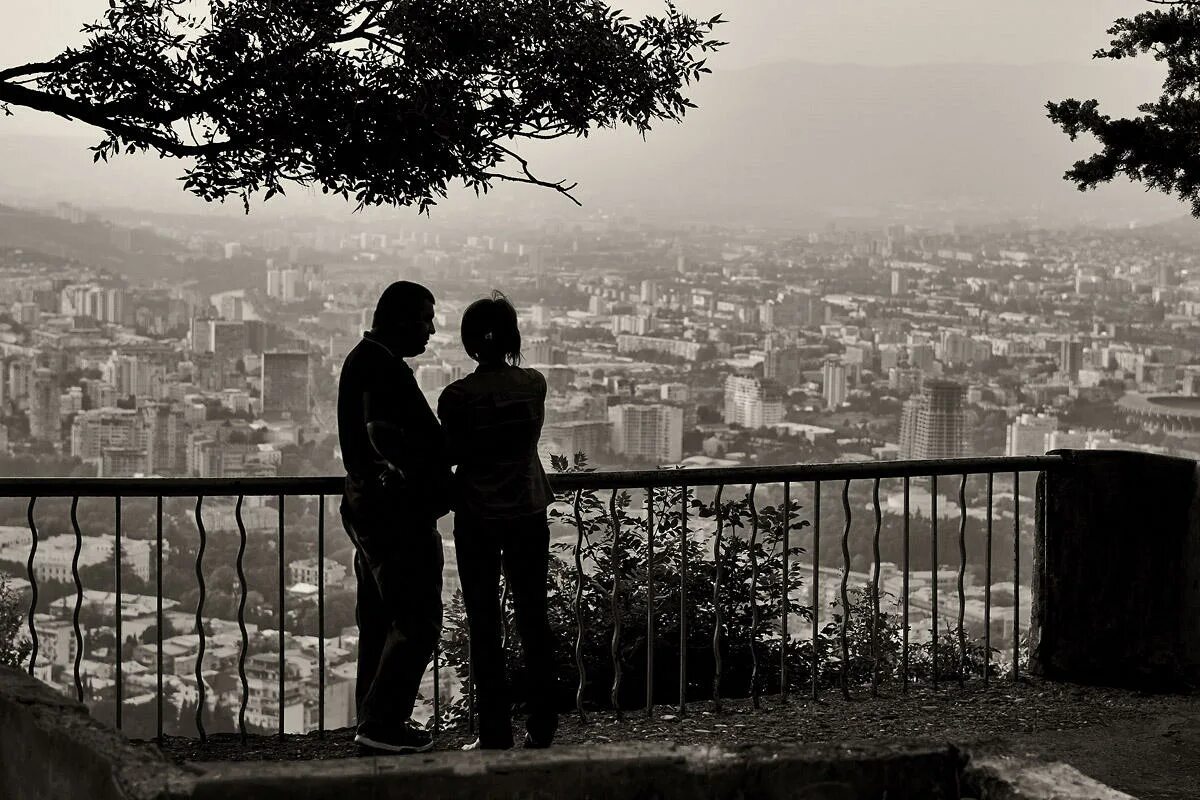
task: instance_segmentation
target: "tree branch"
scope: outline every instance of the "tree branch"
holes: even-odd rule
[[[538,178],[530,171],[528,161],[510,149],[494,143],[496,148],[518,162],[521,167],[525,177],[521,178],[497,173],[484,173],[489,177],[507,181],[525,183],[553,189],[564,195],[578,206],[582,207],[582,203],[573,196],[570,192],[577,187],[579,183],[574,183],[564,186],[565,180],[554,182],[546,181]]]
[[[101,109],[69,97],[41,92],[13,83],[0,83],[0,103],[10,103],[76,120],[119,135],[131,142],[145,143],[173,156],[192,157],[216,154],[225,151],[237,149],[245,144],[232,141],[212,142],[201,145],[188,145],[148,128],[120,120],[106,113]]]
[[[77,52],[65,58],[61,56],[46,62],[32,62],[21,65],[0,70],[0,81],[5,81],[11,78],[65,70],[91,59],[93,54],[89,52]]]
[[[577,182],[564,186],[565,181],[553,182],[546,181],[531,177],[522,177],[490,172],[485,172],[480,175],[487,178],[511,182],[529,184],[552,189],[562,194],[578,206],[582,207],[582,203],[572,195],[571,191],[577,187]]]

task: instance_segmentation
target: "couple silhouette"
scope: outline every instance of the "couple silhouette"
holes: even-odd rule
[[[435,298],[426,286],[402,280],[386,287],[377,304],[370,329],[344,360],[338,392],[339,439],[347,475],[341,509],[344,527],[356,547],[357,607],[359,646],[356,693],[358,745],[373,751],[396,753],[426,752],[434,744],[430,733],[411,719],[419,687],[441,634],[443,548],[436,520],[453,510],[455,550],[468,625],[479,722],[479,739],[463,749],[506,749],[513,746],[510,689],[505,672],[499,583],[502,569],[514,604],[517,630],[522,641],[529,704],[524,746],[549,747],[557,727],[550,636],[546,607],[549,534],[545,510],[554,497],[536,451],[544,416],[546,381],[538,371],[520,367],[521,338],[514,306],[499,292],[471,304],[462,315],[462,345],[478,367],[443,390],[435,416],[404,359],[423,354],[434,329]]]

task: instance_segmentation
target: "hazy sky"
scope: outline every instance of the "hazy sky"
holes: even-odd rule
[[[954,62],[1027,64],[1051,61],[1087,61],[1094,50],[1108,41],[1105,32],[1113,20],[1150,7],[1146,0],[676,0],[681,11],[707,17],[720,12],[729,20],[719,34],[731,44],[712,61],[713,68],[734,69],[782,60],[883,65]],[[50,58],[66,44],[78,41],[80,26],[101,16],[107,0],[0,0],[0,66]],[[9,131],[37,133],[87,132],[83,125],[72,125],[45,114],[20,113],[3,126]],[[662,10],[663,0],[628,0],[610,3],[635,15]]]
[[[710,60],[715,72],[727,72],[781,61],[882,66],[921,64],[1044,64],[1048,62],[1087,64],[1094,50],[1108,43],[1107,29],[1115,19],[1153,8],[1146,0],[676,0],[680,10],[706,18],[720,12],[728,21],[718,34],[731,44]],[[66,45],[81,42],[80,25],[100,17],[108,0],[0,0],[0,67],[53,57]],[[1065,91],[1102,100],[1111,111],[1110,94],[1116,93],[1128,101],[1117,113],[1131,113],[1133,101],[1153,98],[1161,81],[1161,67],[1146,57],[1133,62],[1095,63],[1086,68],[1086,78]],[[64,134],[96,138],[94,128],[17,108],[15,118],[0,119],[0,134]],[[610,4],[635,16],[662,11],[664,0],[609,0]],[[1038,89],[1023,100],[1041,133],[1044,125],[1042,103],[1060,89]]]
[[[1144,0],[676,0],[684,12],[707,16],[720,12],[729,20],[722,33],[731,43],[721,60],[728,66],[747,66],[781,59],[872,64],[900,64],[934,62],[1024,63],[1086,59],[1105,39],[1105,30],[1113,19],[1150,7]],[[65,41],[75,38],[82,22],[100,17],[107,0],[0,0],[0,61],[15,63],[52,56]],[[662,0],[627,0],[610,4],[638,15],[663,8]]]

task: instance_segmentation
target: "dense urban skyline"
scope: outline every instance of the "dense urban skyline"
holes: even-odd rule
[[[361,334],[381,286],[401,276],[426,282],[438,297],[437,335],[412,366],[432,406],[441,388],[472,367],[457,339],[458,316],[470,299],[503,288],[520,308],[526,360],[544,373],[551,388],[539,452],[546,463],[582,451],[596,467],[717,466],[1039,454],[1055,448],[1119,448],[1200,458],[1193,422],[1200,413],[1200,277],[1190,225],[1130,230],[1038,229],[1026,223],[863,226],[840,224],[786,234],[731,228],[658,228],[629,218],[543,225],[516,218],[463,228],[445,223],[408,227],[378,222],[261,225],[251,218],[224,232],[204,218],[115,222],[65,202],[41,211],[9,209],[2,260],[0,459],[30,474],[242,477],[339,473],[333,403],[340,360]],[[171,639],[173,704],[185,704],[197,640],[187,627],[195,600],[191,511],[169,505],[165,595],[179,616]],[[1013,608],[1010,567],[996,562],[987,587],[981,560],[983,483],[969,482],[967,621],[973,637],[984,630],[983,592],[990,590],[993,643],[1028,621],[1028,586]],[[288,658],[311,659],[314,540],[303,534],[288,549]],[[351,549],[339,536],[326,552],[334,675],[353,655]],[[1032,480],[1014,490],[1003,478],[997,482],[998,551],[1031,558]],[[39,511],[44,539],[33,568],[52,600],[74,590],[62,580],[74,546],[60,508]],[[38,675],[70,691],[73,638],[66,604],[48,604],[37,620],[48,643]],[[208,606],[216,648],[208,670],[227,675],[237,639],[229,613],[237,603],[224,578],[213,580]],[[26,508],[18,503],[2,509],[0,563],[18,588],[25,577]],[[273,685],[274,618],[267,602],[252,607],[255,686]],[[882,578],[898,582],[896,536],[905,504],[898,485],[884,484]],[[88,587],[112,571],[111,539],[99,533],[86,510]],[[914,484],[910,499],[917,518],[955,518],[954,486],[942,484],[938,497]],[[154,548],[126,547],[127,603],[142,604]],[[315,710],[312,676],[298,675],[287,730],[309,730]],[[87,671],[98,698],[112,678],[102,665],[107,627],[92,621]],[[853,583],[866,582],[872,554],[865,513],[851,536]],[[228,548],[236,528],[229,503],[208,501],[205,527]],[[251,536],[271,538],[278,517],[269,503],[252,503],[242,513]],[[272,552],[255,551],[249,565],[257,592],[274,597]],[[252,702],[253,725],[273,729],[280,721],[265,690]],[[929,580],[913,573],[913,613],[932,613]],[[154,651],[140,622],[126,656],[146,666]],[[348,725],[345,678],[330,682],[329,706]],[[131,506],[125,532],[131,541],[146,542],[153,532]],[[841,510],[831,496],[821,508],[825,532],[840,530]],[[952,577],[958,545],[948,538],[937,558]],[[869,482],[857,483],[850,498],[855,508],[869,508]],[[956,612],[956,597],[947,590],[937,604],[944,616]],[[314,509],[289,503],[294,526]],[[829,545],[821,565],[835,570],[840,555]],[[808,488],[796,486],[791,497],[811,509]],[[1020,504],[1019,539],[1011,539],[1013,504]],[[913,570],[932,567],[925,552],[913,554]],[[236,705],[236,685],[229,684],[220,707]],[[128,686],[132,692],[154,676],[143,671]]]

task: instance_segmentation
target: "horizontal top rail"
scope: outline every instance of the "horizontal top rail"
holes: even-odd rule
[[[1051,470],[1066,463],[1062,455],[999,457],[805,464],[769,466],[603,471],[551,474],[550,481],[555,490],[642,488],[842,480],[872,478],[895,478],[990,473],[1027,472]],[[340,476],[314,477],[214,478],[0,478],[0,497],[101,497],[214,496],[338,495],[343,491],[344,478]]]
[[[321,495],[341,494],[344,486],[344,476],[312,477],[210,478],[0,478],[0,497],[172,497],[176,496],[195,497],[199,496],[232,497],[236,496]]]
[[[1065,459],[1058,455],[1038,456],[966,458],[805,464],[773,466],[641,470],[631,471],[604,471],[550,475],[550,480],[555,490],[728,485],[883,478],[922,477],[937,475],[950,475],[1046,471],[1065,465]]]

